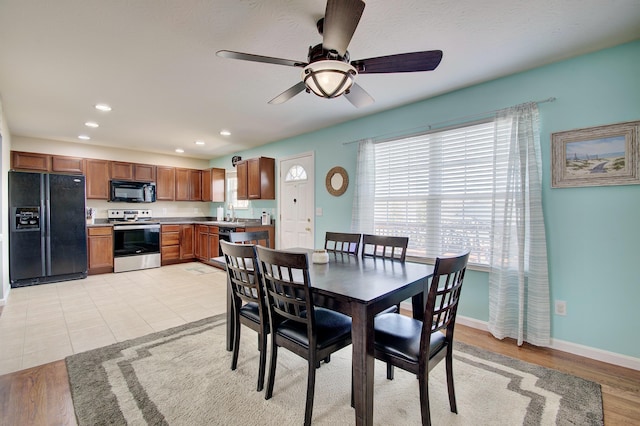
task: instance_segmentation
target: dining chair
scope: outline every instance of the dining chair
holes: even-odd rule
[[[229,233],[229,241],[233,243],[253,244],[258,245],[262,245],[266,247],[270,247],[270,243],[269,232],[265,230],[265,231],[238,232],[233,232]]]
[[[365,234],[363,236],[362,250],[361,257],[377,257],[390,259],[404,262],[406,258],[406,253],[409,239],[408,237],[390,236],[384,236]],[[400,302],[398,304],[388,308],[381,312],[381,314],[397,312],[400,312]]]
[[[357,255],[359,251],[362,234],[331,232],[325,232],[325,240],[324,249],[330,252],[334,252]]]
[[[229,243],[225,241],[220,241],[221,249],[225,260],[228,277],[228,282],[231,288],[232,304],[234,319],[233,351],[231,369],[235,370],[237,366],[241,329],[241,324],[246,326],[258,333],[258,348],[260,352],[257,391],[263,390],[266,362],[267,335],[270,331],[266,303],[258,268],[254,245]]]
[[[404,262],[406,257],[406,253],[409,240],[409,237],[390,236],[382,236],[378,235],[364,234],[362,241],[362,257],[379,257],[392,259]]]
[[[311,425],[314,395],[316,369],[320,362],[331,354],[351,344],[351,318],[335,311],[314,306],[309,271],[308,254],[287,252],[256,246],[257,255],[261,277],[266,294],[271,331],[271,349],[269,373],[264,399],[272,398],[276,371],[278,348],[282,347],[307,360],[308,366],[307,389],[304,425]],[[351,371],[341,373],[351,375]]]
[[[449,400],[451,412],[457,413],[454,385],[452,358],[453,352],[453,337],[458,304],[469,255],[469,250],[455,256],[437,258],[427,297],[423,322],[397,313],[392,313],[376,316],[374,323],[374,357],[387,363],[387,379],[393,380],[393,367],[396,366],[418,376],[419,384],[422,425],[431,425],[428,391],[428,372],[443,359],[446,359],[446,371]]]

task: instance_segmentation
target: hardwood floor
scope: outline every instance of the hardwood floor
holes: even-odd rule
[[[575,375],[601,384],[602,388],[605,425],[619,425],[640,424],[640,371],[633,370],[546,348],[540,348],[525,344],[520,348],[510,339],[499,341],[492,337],[489,333],[458,324],[456,328],[456,339],[494,352]],[[0,425],[75,425],[76,423],[67,377],[66,364],[62,360],[6,375],[0,377]]]

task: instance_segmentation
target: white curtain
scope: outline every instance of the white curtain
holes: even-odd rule
[[[366,139],[359,142],[357,161],[355,190],[352,214],[352,224],[351,228],[352,232],[370,234],[374,234],[374,214],[375,180],[375,164],[374,145],[372,139]]]
[[[541,200],[541,159],[537,104],[530,103],[499,111],[496,117],[497,134],[508,138],[508,174],[506,188],[495,188],[493,235],[489,284],[489,331],[498,338],[510,337],[516,339],[519,346],[525,341],[538,346],[548,346],[550,342],[550,305],[545,231]]]

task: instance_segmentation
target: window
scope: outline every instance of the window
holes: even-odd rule
[[[501,212],[500,204],[503,197],[496,190],[505,191],[510,129],[493,121],[488,121],[374,144],[374,211],[373,215],[374,233],[381,235],[409,236],[408,256],[434,258],[445,253],[459,252],[465,248],[471,248],[470,264],[489,265],[492,233],[492,221],[497,212]]]
[[[233,172],[226,171],[226,178],[228,203],[232,205],[234,209],[248,209],[249,204],[249,200],[237,200],[237,172],[233,171]]]
[[[307,180],[307,174],[305,168],[300,165],[296,164],[292,166],[291,166],[286,175],[285,180],[286,182],[303,180]]]

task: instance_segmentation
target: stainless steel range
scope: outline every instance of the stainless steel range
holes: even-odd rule
[[[108,219],[114,226],[114,272],[120,272],[161,267],[160,242],[160,223],[152,220],[152,212],[148,209],[108,209]]]

